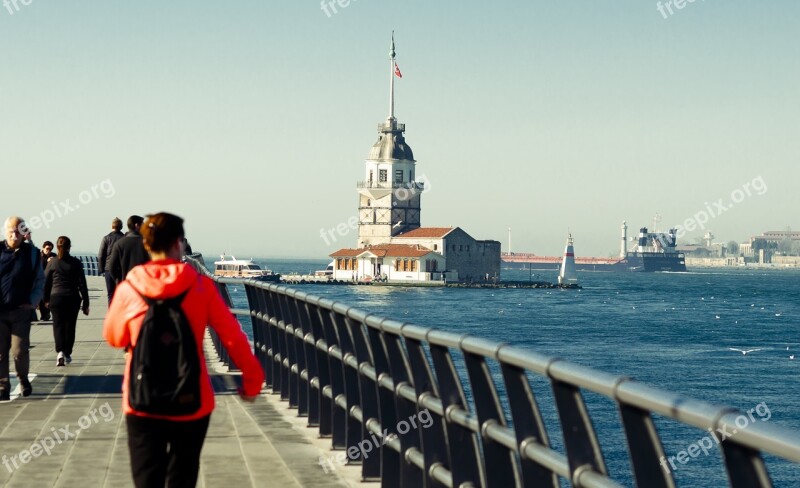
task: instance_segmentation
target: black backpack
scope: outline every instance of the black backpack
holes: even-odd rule
[[[200,376],[200,361],[194,334],[180,305],[188,291],[169,299],[157,300],[141,295],[149,307],[144,318],[132,356],[130,367],[128,396],[130,406],[137,411],[152,414],[174,416],[190,415],[198,411],[201,405]]]

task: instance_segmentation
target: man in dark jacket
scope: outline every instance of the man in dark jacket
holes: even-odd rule
[[[118,240],[122,239],[125,235],[121,232],[122,226],[122,221],[118,218],[114,218],[112,222],[112,231],[102,238],[98,255],[98,270],[99,274],[104,276],[107,289],[108,302],[111,302],[116,286],[116,282],[111,273],[108,265],[110,256],[114,245]]]
[[[44,270],[50,260],[56,257],[56,254],[51,251],[54,247],[52,242],[44,240],[40,254],[40,258],[42,267]],[[45,301],[43,298],[39,304],[40,320],[45,321],[50,321],[50,309],[45,305]]]
[[[28,379],[29,365],[29,342],[31,323],[31,312],[42,299],[44,284],[44,275],[39,251],[30,244],[24,242],[23,236],[27,231],[24,220],[18,217],[9,217],[4,224],[5,240],[0,243],[0,401],[10,401],[9,358],[14,357],[15,367],[22,391],[22,396],[28,397],[32,392],[31,384]]]
[[[134,267],[140,264],[144,264],[150,260],[149,255],[144,248],[142,236],[139,231],[144,219],[140,216],[136,215],[132,215],[127,221],[128,233],[114,244],[109,258],[107,263],[107,267],[110,271],[112,276],[117,284],[124,280],[128,272]]]

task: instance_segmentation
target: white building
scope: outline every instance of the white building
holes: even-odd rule
[[[387,280],[396,281],[440,281],[446,277],[443,273],[445,269],[445,258],[440,254],[421,246],[397,244],[383,244],[357,249],[342,249],[330,255],[334,260],[334,271],[333,276],[334,280],[357,281]]]

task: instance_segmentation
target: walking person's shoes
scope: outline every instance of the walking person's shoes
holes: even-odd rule
[[[66,364],[70,364],[72,361],[71,355],[67,355],[65,356]]]
[[[32,393],[32,386],[30,381],[26,378],[27,379],[21,379],[20,377],[19,381],[21,388],[21,392],[23,397],[27,397],[31,395]]]
[[[64,352],[59,352],[57,356],[57,360],[56,365],[57,367],[61,367],[65,366],[65,357],[63,353]]]
[[[10,394],[8,390],[0,390],[0,402],[9,402],[10,400]]]

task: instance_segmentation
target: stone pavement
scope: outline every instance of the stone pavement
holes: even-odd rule
[[[121,410],[121,388],[124,360],[122,351],[109,347],[102,338],[102,321],[107,310],[103,278],[87,276],[91,298],[91,314],[79,317],[72,365],[56,367],[51,322],[35,322],[31,331],[31,377],[33,393],[28,399],[21,397],[14,377],[12,360],[12,402],[0,403],[0,485],[8,487],[132,487],[124,420]],[[361,485],[341,480],[336,473],[324,473],[318,463],[319,456],[331,454],[324,452],[325,440],[313,439],[313,433],[281,406],[275,396],[266,393],[253,404],[243,403],[236,394],[236,377],[217,361],[208,363],[215,387],[217,403],[203,450],[198,487],[237,487],[248,486],[289,488],[305,486],[324,487]],[[347,467],[351,478],[356,467]]]

